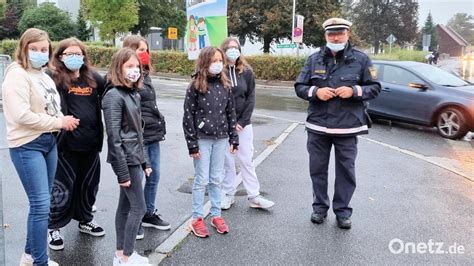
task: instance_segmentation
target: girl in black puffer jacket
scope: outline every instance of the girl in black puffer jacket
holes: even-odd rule
[[[139,91],[141,98],[141,103],[142,117],[145,125],[143,134],[144,138],[145,148],[148,154],[153,171],[151,175],[146,180],[144,191],[147,211],[142,220],[142,227],[150,227],[162,230],[168,230],[171,228],[169,223],[163,220],[157,212],[155,206],[155,202],[160,175],[160,142],[165,139],[166,130],[164,117],[159,111],[156,100],[156,94],[149,73],[153,70],[151,64],[150,59],[149,46],[146,39],[137,35],[131,35],[124,39],[123,47],[127,47],[135,50],[141,62],[144,69],[144,80],[142,88]],[[136,239],[142,239],[144,235],[144,231],[141,226]]]

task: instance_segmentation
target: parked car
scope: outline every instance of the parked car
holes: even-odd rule
[[[460,139],[469,131],[474,131],[474,85],[437,67],[428,64],[408,61],[373,61],[378,77],[381,82],[382,90],[378,97],[369,102],[368,112],[372,118],[381,118],[432,127],[436,127],[441,136],[450,139]]]

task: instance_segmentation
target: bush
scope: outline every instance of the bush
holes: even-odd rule
[[[305,63],[306,57],[263,55],[249,56],[245,58],[252,67],[257,79],[268,80],[283,80],[294,81],[297,77]],[[151,51],[151,61],[156,72],[167,73],[176,73],[182,75],[188,76],[192,74],[194,69],[194,61],[188,60],[186,53],[174,51]],[[112,56],[119,49],[114,47],[105,47],[96,42],[86,42],[87,50],[92,64],[98,68],[108,68],[111,62]],[[392,49],[392,53],[388,54],[370,55],[371,59],[386,60],[404,60],[424,62],[424,56],[427,52],[395,49]],[[0,53],[13,56],[17,42],[16,40],[2,40],[0,47]],[[52,42],[53,48],[57,46],[57,42]]]

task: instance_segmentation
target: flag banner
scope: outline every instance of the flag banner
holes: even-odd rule
[[[187,23],[185,41],[185,46],[188,53],[188,57],[191,61],[197,58],[201,49],[207,46],[220,46],[221,42],[228,36],[227,23],[227,0],[187,0],[186,4],[187,10]]]

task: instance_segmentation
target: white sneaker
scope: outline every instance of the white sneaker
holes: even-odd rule
[[[32,254],[23,253],[20,262],[20,266],[33,266],[34,260],[31,255]],[[51,260],[48,260],[48,266],[59,266],[59,264]]]
[[[115,253],[114,252],[113,265],[114,266],[120,265],[120,258],[122,257],[120,257]]]
[[[31,255],[32,254],[23,253],[20,261],[20,266],[33,266],[34,261]]]
[[[122,260],[120,257],[118,261],[119,263],[119,265],[148,265],[149,263],[148,258],[140,255],[136,252],[133,252],[131,256],[129,257],[127,262],[122,261]]]
[[[256,197],[252,199],[249,199],[249,201],[250,207],[255,208],[268,209],[272,207],[275,203],[259,195],[259,196]]]
[[[235,197],[231,195],[224,195],[222,196],[221,205],[221,209],[226,210],[230,208],[235,202]]]
[[[92,212],[96,212],[97,210],[97,209],[96,205],[93,205],[91,211]]]

